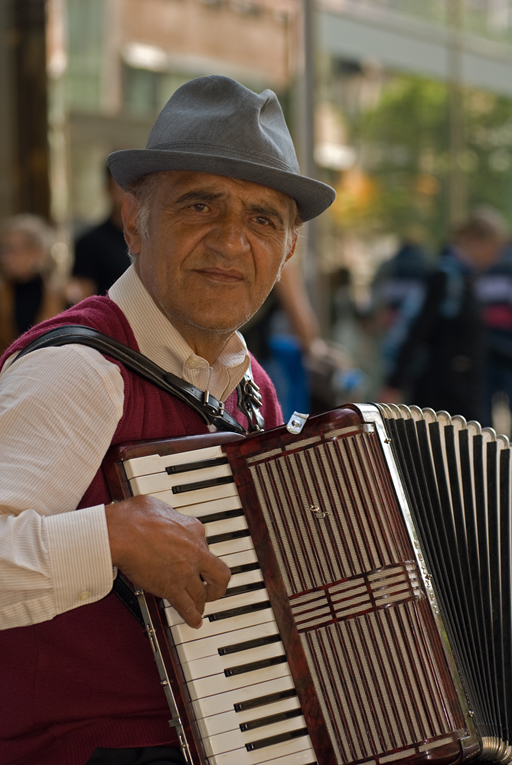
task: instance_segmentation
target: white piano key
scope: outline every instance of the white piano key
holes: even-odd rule
[[[173,494],[172,490],[156,492],[151,492],[153,496],[168,504],[178,510],[182,507],[186,507],[190,505],[199,504],[209,501],[222,501],[228,497],[238,497],[237,490],[235,484],[226,484],[180,494]]]
[[[271,607],[259,611],[255,611],[232,618],[210,622],[207,618],[203,620],[202,626],[197,630],[184,623],[177,623],[175,626],[171,620],[175,618],[181,619],[175,610],[170,607],[169,612],[165,608],[168,621],[172,629],[172,635],[176,644],[183,643],[215,635],[232,633],[240,629],[270,621],[274,621],[274,617]]]
[[[204,525],[206,537],[242,530],[247,530],[248,528],[247,522],[244,515],[205,523]]]
[[[296,751],[283,756],[278,757],[270,756],[265,750],[261,750],[264,754],[265,760],[260,760],[256,762],[248,762],[244,761],[244,765],[258,765],[271,762],[277,765],[308,765],[311,763],[317,763],[317,759],[311,744],[309,737],[305,737],[303,741],[306,748],[300,751]],[[216,757],[210,759],[210,765],[225,765]]]
[[[221,714],[217,714],[199,719],[197,722],[201,737],[213,736],[225,732],[239,728],[241,724],[255,721],[269,716],[301,708],[297,695],[289,698],[280,699],[270,704],[254,709],[250,709],[239,712],[232,710]],[[268,726],[260,726],[256,730],[265,730]]]
[[[232,496],[224,497],[221,501],[215,500],[206,501],[199,504],[184,505],[180,505],[179,512],[188,516],[191,516],[199,518],[218,512],[226,512],[232,510],[242,509],[241,502],[238,493],[233,493]]]
[[[311,762],[315,762],[313,749],[309,736],[305,736],[287,741],[257,750],[249,752],[244,748],[237,749],[218,754],[210,758],[211,765],[260,765],[260,763],[269,762],[276,763],[276,765],[299,765],[301,758],[303,763]],[[312,760],[303,759],[304,753],[308,756],[313,756]],[[292,757],[292,759],[284,760],[285,756]]]
[[[205,678],[199,678],[192,680],[187,683],[187,687],[192,700],[204,699],[205,697],[218,694],[220,688],[224,689],[224,692],[246,687],[269,680],[290,675],[290,670],[287,663],[284,663],[262,669],[257,672],[227,677],[222,672],[222,675],[212,675]]]
[[[240,729],[217,735],[210,738],[204,738],[202,742],[204,747],[206,756],[209,758],[213,757],[218,754],[223,754],[227,751],[238,750],[242,753],[245,749],[245,744]]]
[[[209,545],[209,550],[218,557],[222,557],[228,555],[238,552],[248,551],[254,549],[253,543],[251,537],[247,536],[236,539],[228,540],[224,542],[215,543]]]
[[[298,751],[288,755],[274,759],[276,765],[309,765],[313,763],[317,763],[317,759],[311,744],[306,750]],[[311,742],[309,738],[305,739],[305,743]]]
[[[132,491],[136,491],[141,494],[148,494],[167,490],[171,490],[175,487],[187,486],[193,484],[204,481],[209,481],[221,478],[232,478],[232,472],[229,464],[206,467],[191,471],[173,474],[169,474],[165,471],[148,475],[139,476],[131,479],[130,484]]]
[[[221,656],[219,654],[182,663],[182,669],[187,682],[192,680],[201,678],[215,674],[221,674],[233,667],[244,665],[251,663],[284,655],[284,647],[281,641],[243,651],[232,654]],[[250,680],[253,672],[244,672],[243,674]]]
[[[269,600],[268,591],[264,588],[254,591],[246,592],[206,603],[204,613],[204,617],[217,613],[240,607],[247,606]]]
[[[309,737],[304,739],[304,743],[308,745],[306,749],[299,751],[277,758],[271,758],[271,760],[265,760],[265,762],[275,762],[276,765],[308,765],[312,763],[317,763],[317,759],[311,743]],[[216,765],[213,761],[210,765]]]
[[[265,623],[228,633],[227,635],[216,635],[202,639],[195,640],[184,644],[182,643],[176,646],[180,662],[189,661],[204,658],[209,656],[218,655],[218,649],[227,646],[241,643],[278,634],[277,622],[273,619]]]
[[[222,556],[221,555],[223,561],[230,569],[240,565],[254,563],[258,562],[257,556],[253,546],[249,549],[238,553],[228,553]]]
[[[206,603],[203,618],[203,628],[209,621],[207,616],[236,608],[258,604],[268,600],[268,592],[264,589],[244,593],[220,599]],[[173,627],[185,624],[183,618],[176,610],[171,607],[167,615],[168,624]],[[230,629],[236,629],[235,620],[242,616],[234,616],[219,620],[226,624],[226,632]]]
[[[142,457],[134,457],[128,460],[124,463],[125,471],[128,478],[164,471],[167,466],[173,466],[187,464],[193,464],[194,462],[217,458],[225,456],[221,446],[214,446],[165,456],[157,455],[149,455]]]
[[[295,718],[270,725],[259,731],[242,732],[238,730],[226,732],[206,739],[203,742],[207,756],[212,756],[223,753],[235,748],[241,748],[252,742],[266,738],[301,729],[307,727],[303,716]],[[303,736],[298,738],[308,738],[307,733]],[[267,748],[271,749],[276,745],[272,745]]]
[[[288,674],[281,677],[276,677],[268,681],[242,687],[232,691],[222,692],[191,702],[196,719],[200,719],[227,712],[233,712],[236,704],[246,703],[262,697],[295,689],[292,676]],[[264,716],[265,710],[273,708],[271,704],[266,704],[251,708],[259,716]]]
[[[227,595],[233,588],[249,584],[254,584],[258,582],[263,582],[263,575],[260,569],[251,570],[232,575],[227,591]]]

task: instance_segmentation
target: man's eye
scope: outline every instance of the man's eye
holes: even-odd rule
[[[271,221],[268,217],[264,216],[257,216],[255,220],[259,225],[263,225],[266,226],[271,225]]]
[[[194,203],[191,208],[199,212],[202,212],[208,209],[208,208],[207,204],[203,203]]]

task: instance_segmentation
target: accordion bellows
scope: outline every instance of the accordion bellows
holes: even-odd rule
[[[243,765],[274,762],[280,765],[379,765],[392,762],[455,763],[478,757],[497,762],[510,761],[512,623],[511,612],[510,446],[507,439],[462,418],[413,407],[351,405],[308,419],[300,433],[290,433],[285,426],[248,437],[219,434],[115,448],[104,465],[114,498],[150,492],[182,511],[203,519],[210,548],[230,565],[234,574],[225,599],[208,605],[201,631],[190,630],[167,603],[139,594],[164,684],[168,681],[171,707],[179,718],[186,753],[195,765]]]

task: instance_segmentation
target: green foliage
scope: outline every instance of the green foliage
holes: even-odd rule
[[[429,245],[437,248],[448,234],[450,151],[450,91],[446,84],[410,75],[397,75],[391,77],[383,87],[377,106],[357,116],[351,123],[352,142],[358,147],[362,171],[374,185],[375,191],[372,201],[359,216],[358,225],[385,233],[407,234],[411,227],[424,230]],[[463,150],[459,158],[459,164],[463,171],[467,194],[467,210],[482,204],[495,206],[512,222],[512,103],[509,99],[482,91],[466,90],[463,95]]]

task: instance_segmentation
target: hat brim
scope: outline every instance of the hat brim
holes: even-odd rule
[[[301,219],[305,222],[316,217],[326,210],[334,201],[336,194],[333,188],[321,182],[296,173],[242,159],[181,151],[156,149],[133,149],[113,152],[108,159],[110,170],[117,183],[125,190],[129,190],[136,182],[149,173],[176,170],[195,172],[200,172],[245,180],[277,190],[291,197],[296,201]]]

